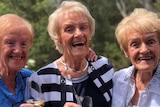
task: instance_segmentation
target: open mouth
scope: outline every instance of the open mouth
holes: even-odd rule
[[[77,43],[73,43],[72,46],[75,47],[80,46],[84,46],[85,45],[84,42],[81,42]]]
[[[141,61],[144,60],[150,60],[154,58],[152,57],[141,57],[137,59]]]
[[[15,60],[20,60],[24,58],[21,56],[11,56],[9,57]]]

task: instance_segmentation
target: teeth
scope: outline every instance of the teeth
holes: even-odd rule
[[[140,57],[142,58],[138,58],[138,60],[151,60],[153,58],[151,57]]]
[[[78,46],[83,46],[85,44],[82,42],[80,43],[76,43],[72,44],[73,47]]]
[[[11,56],[12,59],[18,60],[22,59],[22,55],[21,57]]]

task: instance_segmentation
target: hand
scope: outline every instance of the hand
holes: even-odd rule
[[[66,102],[63,107],[80,107],[82,106],[75,103],[71,102],[70,102]]]
[[[96,61],[98,57],[94,51],[90,48],[89,47],[89,52],[87,56],[88,61]]]
[[[21,104],[20,107],[42,107],[37,105],[32,104],[24,103],[25,104]]]

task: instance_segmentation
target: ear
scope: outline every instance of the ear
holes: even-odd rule
[[[125,55],[126,58],[130,57],[129,56],[127,52],[125,51],[123,51]]]
[[[59,44],[62,44],[61,38],[57,38],[59,39],[57,40]]]

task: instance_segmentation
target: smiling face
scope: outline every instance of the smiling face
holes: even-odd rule
[[[10,34],[6,35],[2,38],[2,40],[0,48],[0,56],[2,64],[4,62],[6,65],[10,73],[15,73],[23,67],[25,66],[28,56],[29,46],[30,48],[29,38],[27,38],[28,36],[23,35]]]
[[[64,48],[64,53],[62,54],[71,56],[76,57],[74,56],[79,57],[86,57],[86,56],[88,53],[89,45],[91,37],[91,33],[89,27],[89,23],[87,17],[83,16],[85,15],[73,13],[67,13],[69,14],[64,14],[62,18],[61,20],[60,18],[60,25],[61,31],[60,29],[61,38],[60,42],[61,42]]]
[[[136,67],[137,70],[142,71],[148,71],[153,72],[156,68],[157,67],[160,55],[160,46],[159,42],[157,38],[157,34],[155,33],[148,33],[144,34],[136,33],[132,33],[127,36],[128,46],[128,51],[124,53],[130,58],[132,64]]]

